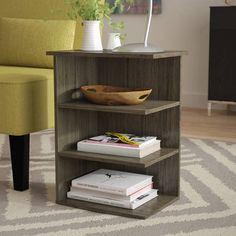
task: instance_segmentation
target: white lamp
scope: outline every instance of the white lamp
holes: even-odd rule
[[[163,52],[164,50],[160,48],[153,45],[148,45],[148,39],[150,28],[152,17],[153,4],[153,0],[150,0],[149,2],[148,15],[147,22],[146,31],[144,39],[144,43],[140,43],[128,44],[113,49],[114,52]]]

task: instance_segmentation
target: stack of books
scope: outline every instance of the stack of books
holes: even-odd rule
[[[140,206],[156,197],[157,197],[157,189],[153,189],[152,176],[140,174],[126,172],[106,169],[100,169],[90,173],[72,180],[71,187],[69,192],[67,192],[67,197],[73,199],[92,202],[130,209],[134,209]]]
[[[120,156],[133,157],[141,158],[151,154],[159,150],[160,150],[160,143],[161,141],[156,138],[158,137],[150,136],[145,136],[141,137],[129,134],[125,134],[108,132],[106,134],[94,137],[81,141],[77,142],[77,150],[79,151],[96,153],[105,154],[116,155]]]

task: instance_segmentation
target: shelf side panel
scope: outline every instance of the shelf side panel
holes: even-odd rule
[[[162,147],[171,148],[179,148],[180,142],[180,110],[179,106],[174,108],[168,109],[164,111],[146,116],[144,118],[144,130],[148,135],[160,137],[161,141]]]
[[[56,167],[57,171],[56,180],[57,178],[56,185],[56,199],[57,201],[61,201],[66,199],[66,195],[69,190],[69,188],[71,184],[71,180],[77,177],[98,169],[99,167],[96,162],[91,162],[79,160],[67,159],[58,157],[57,160]]]
[[[66,102],[71,100],[72,93],[82,85],[90,83],[97,83],[96,58],[87,58],[67,57],[57,56],[55,59],[55,63],[54,67],[55,71],[55,92],[56,132],[55,142],[56,144],[56,177],[57,201],[64,200],[70,184],[71,179],[88,172],[97,169],[97,164],[79,160],[75,161],[63,159],[58,156],[58,152],[71,147],[79,140],[84,139],[97,134],[97,124],[96,113],[92,112],[82,111],[65,110],[59,109],[58,105],[61,103]]]
[[[132,88],[152,88],[153,90],[149,98],[155,100],[161,100],[180,101],[180,67],[181,57],[172,57],[170,58],[161,58],[156,60],[148,59],[138,59],[134,58],[130,59],[114,58],[97,58],[97,68],[98,72],[99,84],[103,84],[108,85],[125,87]]]
[[[57,105],[63,102],[65,102],[71,99],[71,96],[70,91],[74,89],[75,81],[75,57],[68,57],[57,56],[55,59],[54,72],[55,70],[55,79],[54,77],[55,83],[55,89],[56,95],[55,93],[56,99],[56,107],[57,109]]]
[[[59,116],[58,117],[59,126],[58,129],[59,138],[58,136],[58,151],[61,151],[71,149],[76,149],[76,143],[81,140],[85,139],[98,135],[97,128],[97,112],[86,111],[74,110],[64,110],[62,109],[58,111]]]
[[[179,153],[174,156],[170,158],[164,160],[158,163],[148,167],[146,170],[146,174],[152,175],[154,176],[153,180],[154,184],[154,188],[158,188],[160,194],[165,194],[175,196],[179,196],[179,191],[180,171],[180,162]]]
[[[67,57],[63,57],[57,56],[55,62],[55,87],[56,91],[55,98],[56,122],[56,151],[62,151],[65,147],[65,145],[69,145],[74,142],[78,139],[87,138],[91,134],[97,132],[92,132],[89,130],[96,130],[96,113],[81,111],[74,112],[70,110],[67,111],[59,109],[59,104],[64,102],[71,101],[72,93],[82,85],[90,83],[97,83],[97,66],[95,58],[85,58]]]
[[[122,87],[127,87],[127,65],[128,59],[120,58],[98,58],[97,61],[98,76],[98,80],[99,84],[106,85]]]
[[[57,137],[58,147],[58,151],[72,148],[72,149],[76,150],[76,142],[79,140],[85,139],[89,137],[97,135],[97,123],[96,112],[79,111],[67,110],[59,110],[58,115],[58,124],[60,124],[57,129],[57,133],[60,135]],[[67,160],[59,157],[58,152],[57,153],[56,163],[57,195],[57,199],[61,200],[65,198],[66,191],[68,191],[69,181],[78,176],[98,168],[95,163],[85,162],[87,161],[76,160],[76,162],[70,159]]]
[[[179,113],[180,115],[179,107],[168,109],[163,111],[145,116],[133,115],[128,114],[110,113],[98,112],[98,133],[102,134],[108,131],[112,132],[129,133],[134,134],[140,136],[155,136],[159,139],[161,139],[161,146],[168,148],[179,148],[180,131],[179,130],[179,120],[180,122]]]
[[[171,58],[164,58],[156,60],[150,60],[136,59],[128,60],[128,69],[127,86],[133,88],[131,87],[144,88],[152,88],[153,90],[149,98],[156,100],[156,99],[161,100],[180,101],[180,63],[181,57],[173,57]]]
[[[96,58],[90,58],[84,57],[86,58],[68,57],[63,57],[57,56],[55,62],[56,60],[55,69],[54,67],[56,78],[57,104],[66,102],[71,101],[72,97],[72,93],[78,89],[83,85],[93,84],[97,84],[97,62]]]

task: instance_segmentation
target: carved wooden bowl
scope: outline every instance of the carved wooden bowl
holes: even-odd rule
[[[152,89],[134,89],[118,87],[109,86],[101,85],[90,85],[88,86],[82,86],[80,89],[81,91],[84,95],[86,99],[96,104],[109,105],[136,105],[141,103],[145,101],[152,91]]]

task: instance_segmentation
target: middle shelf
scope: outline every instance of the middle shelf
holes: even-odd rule
[[[120,105],[116,106],[98,105],[82,100],[77,100],[79,101],[74,101],[58,104],[59,108],[70,109],[84,110],[93,111],[109,112],[116,113],[133,114],[142,115],[146,115],[154,113],[171,108],[176,107],[180,105],[180,101],[174,101],[154,100],[148,100],[138,105]]]
[[[138,158],[119,156],[103,154],[94,153],[88,152],[84,152],[73,150],[68,150],[59,152],[58,155],[61,157],[71,158],[75,159],[91,161],[107,163],[126,165],[137,167],[145,168],[152,165],[165,159],[173,156],[178,153],[179,153],[179,149],[167,148],[161,148],[160,150],[142,158]]]

